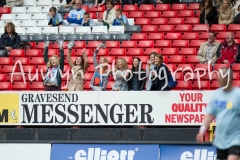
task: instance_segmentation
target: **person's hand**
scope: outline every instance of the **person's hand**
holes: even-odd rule
[[[82,51],[82,54],[85,54],[86,53],[86,49],[85,47]]]
[[[99,50],[101,48],[101,44],[99,44],[96,49]]]
[[[11,47],[5,47],[7,51],[8,49],[8,51],[12,49]]]
[[[61,25],[59,25],[58,28],[59,29],[63,26]]]
[[[96,4],[93,6],[97,8],[98,6],[98,4]]]
[[[65,8],[68,8],[69,6],[70,5],[65,5]]]
[[[199,143],[203,143],[204,134],[206,133],[202,132],[199,132],[196,137],[196,141]]]
[[[59,0],[60,3],[64,2],[62,1],[64,0]]]
[[[99,2],[98,6],[102,6],[101,2],[100,4]]]
[[[104,20],[100,18],[99,19],[98,17],[98,21],[101,22]]]
[[[228,64],[230,62],[227,60],[222,61],[226,64]]]

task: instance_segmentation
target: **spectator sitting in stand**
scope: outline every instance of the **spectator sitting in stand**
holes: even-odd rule
[[[95,0],[82,0],[82,5],[85,6],[89,6],[90,9],[95,3]]]
[[[240,24],[240,6],[239,4],[238,9],[239,13],[235,16],[233,23],[234,24]]]
[[[64,6],[67,8],[75,3],[75,0],[66,0],[67,4]],[[59,0],[60,3],[64,2],[62,1],[64,0]]]
[[[11,49],[17,49],[18,45],[19,47],[20,41],[20,37],[15,31],[15,26],[12,22],[8,22],[5,26],[5,33],[1,35],[0,42],[0,49],[3,50],[7,50],[9,55]],[[5,56],[7,56],[6,54]]]
[[[239,9],[238,9],[240,4],[240,0],[233,0],[233,5],[232,3],[235,14],[235,16],[239,14]]]
[[[218,58],[217,63],[231,64],[231,65],[235,63],[239,63],[240,61],[240,45],[236,43],[235,44],[234,37],[233,33],[228,33],[226,37],[226,41],[220,44],[217,51],[217,56]]]
[[[6,5],[6,0],[0,0],[0,7],[2,7]]]
[[[152,81],[150,75],[151,70],[154,70],[155,66],[155,62],[154,61],[155,57],[157,54],[156,52],[152,52],[151,54],[150,52],[148,63],[146,67],[146,77],[147,75],[146,90],[149,91],[150,91],[152,85]]]
[[[116,12],[116,18],[114,20],[112,25],[115,26],[124,26],[125,27],[129,25],[127,17],[123,14],[122,13],[122,9],[117,9]]]
[[[145,4],[146,2],[146,0],[123,0],[122,2],[124,6],[126,4],[135,5],[133,4],[138,5],[138,8],[141,4]]]
[[[213,6],[212,1],[213,0],[205,0],[204,7],[200,15],[200,23],[203,24],[209,24],[210,27],[213,24],[218,24],[217,14],[217,10],[215,6]]]
[[[228,25],[232,23],[234,19],[235,13],[234,14],[234,10],[231,6],[231,4],[229,0],[224,0],[220,7],[219,11],[218,20],[219,24],[224,24]]]
[[[95,0],[95,4],[94,7],[96,7],[101,6],[105,4],[105,0]]]
[[[23,0],[6,0],[6,5],[3,7],[12,7],[10,8],[17,7],[21,7],[23,4]]]
[[[87,12],[85,12],[83,16],[82,26],[88,26],[92,27],[94,25],[94,21],[90,18],[90,14]]]
[[[51,7],[49,10],[49,14],[47,18],[48,18],[48,26],[57,26],[61,27],[61,26],[63,23],[63,19],[61,14],[59,13],[57,13],[57,9],[55,7]]]

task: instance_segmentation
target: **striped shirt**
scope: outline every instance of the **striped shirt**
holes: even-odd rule
[[[206,61],[209,61],[211,58],[214,51],[213,48],[214,48],[213,45],[214,47],[213,43],[212,45],[207,44],[208,47],[206,53]]]

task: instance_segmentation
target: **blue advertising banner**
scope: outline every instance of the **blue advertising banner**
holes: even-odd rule
[[[160,145],[160,160],[216,160],[216,150],[213,146],[199,145]]]
[[[54,144],[52,145],[51,156],[51,160],[159,160],[159,145],[155,144],[101,144]]]

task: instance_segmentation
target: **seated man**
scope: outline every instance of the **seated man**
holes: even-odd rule
[[[122,9],[117,9],[116,12],[116,18],[114,20],[112,25],[115,26],[128,26],[129,25],[127,17],[123,14],[122,13]]]
[[[215,33],[211,31],[208,36],[208,41],[201,44],[200,48],[198,52],[198,59],[201,64],[207,64],[209,60],[211,64],[216,63],[217,59],[217,57],[216,53],[219,46],[219,43],[215,41],[216,37],[216,34]]]
[[[10,8],[17,7],[21,7],[23,4],[23,0],[6,0],[6,5],[3,7],[12,7]]]
[[[83,26],[88,26],[92,27],[94,25],[94,21],[90,18],[90,14],[87,12],[85,12],[83,16],[82,25]]]
[[[86,12],[85,10],[81,9],[82,4],[80,0],[76,0],[75,3],[75,9],[70,11],[69,15],[68,16],[67,20],[70,24],[70,26],[74,26],[76,27],[81,25],[82,23],[83,14]]]
[[[234,42],[234,37],[233,33],[228,33],[226,37],[226,41],[222,42],[218,48],[217,53],[216,53],[218,58],[217,63],[222,64],[220,63],[229,64],[233,65],[231,64],[235,63],[240,62],[240,45]]]
[[[63,23],[63,19],[60,13],[56,13],[57,11],[58,10],[54,7],[51,7],[49,10],[49,14],[47,18],[48,18],[48,26],[58,26],[60,27]]]

